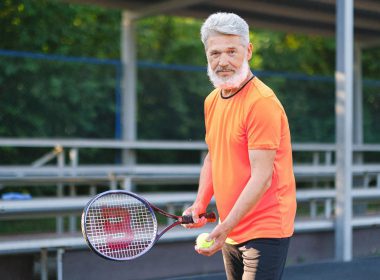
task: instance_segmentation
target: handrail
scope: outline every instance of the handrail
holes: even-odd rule
[[[49,147],[53,148],[57,146],[72,148],[85,148],[124,149],[168,149],[170,150],[183,149],[206,150],[207,146],[204,141],[198,140],[139,140],[131,141],[111,139],[99,139],[73,138],[69,139],[61,138],[22,138],[0,137],[0,147]],[[336,147],[335,143],[317,143],[309,142],[307,143],[293,143],[292,146],[294,151],[318,151],[322,152],[327,151],[335,151]],[[353,151],[358,152],[380,152],[380,144],[353,144]]]
[[[0,208],[0,213],[2,217],[16,216],[22,214],[29,214],[31,215],[45,213],[52,215],[59,213],[64,213],[76,211],[81,211],[91,198],[90,196],[77,196],[75,197],[43,198],[35,198],[27,200],[14,200],[16,201],[9,200],[1,201]],[[160,193],[154,192],[156,193],[147,193],[143,194],[144,198],[154,205],[159,206],[163,206],[174,203],[181,204],[194,201],[196,197],[196,192],[180,192]]]
[[[0,138],[0,146],[9,147],[40,147],[53,148],[58,146],[70,148],[93,148],[116,149],[161,149],[178,150],[176,149],[204,150],[208,148],[204,141],[185,141],[177,140],[179,141],[169,140],[144,140],[130,141],[106,139],[48,139],[40,138],[42,139],[24,138]]]
[[[130,166],[126,165],[109,164],[97,165],[79,165],[74,167],[70,166],[59,167],[54,165],[49,166],[35,167],[26,165],[0,166],[0,181],[2,177],[9,178],[21,178],[25,175],[42,177],[47,176],[57,176],[57,179],[62,178],[66,176],[70,177],[91,176],[111,176],[118,175],[135,176],[144,175],[148,176],[161,175],[169,175],[173,177],[184,175],[191,175],[198,176],[201,168],[201,164],[138,164]],[[294,164],[294,171],[297,176],[309,175],[318,176],[331,176],[335,174],[336,170],[336,165],[330,165]],[[380,164],[356,164],[352,166],[352,174],[361,174],[380,173]]]
[[[314,199],[335,199],[336,195],[336,190],[334,189],[306,189],[304,190],[297,190],[297,201],[306,201]],[[378,188],[353,188],[351,191],[351,196],[356,199],[376,199],[380,198],[380,189]]]
[[[141,140],[131,141],[108,139],[75,139],[27,138],[8,138],[0,137],[0,146],[25,147],[52,147],[60,146],[72,148],[109,148],[113,149],[117,148],[124,149],[122,148],[137,149],[191,149],[200,150],[207,149],[207,146],[204,141],[196,140],[197,141],[175,140]],[[303,151],[335,151],[335,143],[293,143],[293,149]]]
[[[35,198],[27,200],[15,200],[1,201],[0,208],[0,213],[3,217],[7,216],[18,215],[23,213],[36,214],[46,212],[50,214],[63,213],[82,210],[86,204],[91,198],[90,196],[79,196],[75,197],[43,198]],[[163,206],[174,203],[181,204],[188,202],[192,202],[196,197],[196,192],[156,192],[152,193],[142,193],[143,197],[151,203],[158,206]],[[298,202],[319,199],[335,199],[336,194],[336,190],[332,189],[313,189],[309,190],[297,190],[296,196]],[[369,199],[374,200],[380,198],[380,189],[375,188],[359,189],[356,188],[352,190],[352,197],[356,199]]]

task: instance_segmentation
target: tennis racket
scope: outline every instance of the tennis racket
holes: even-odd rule
[[[84,210],[82,216],[81,224],[83,236],[91,249],[100,256],[107,259],[121,261],[134,259],[148,252],[164,233],[177,225],[193,223],[192,216],[177,216],[166,212],[156,207],[138,195],[127,191],[119,190],[111,190],[99,194],[89,201]],[[155,212],[176,220],[158,234],[158,227]],[[216,222],[216,214],[211,212],[200,215],[206,217],[208,222]]]

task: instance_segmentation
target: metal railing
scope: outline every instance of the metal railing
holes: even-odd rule
[[[205,143],[200,141],[185,142],[181,141],[131,141],[75,139],[26,139],[0,138],[0,147],[27,148],[46,148],[50,150],[27,165],[14,165],[0,166],[0,187],[5,186],[17,188],[20,184],[32,186],[55,185],[57,190],[57,198],[34,198],[23,201],[0,201],[0,221],[51,216],[56,217],[56,232],[45,235],[26,235],[27,240],[6,238],[0,242],[0,254],[10,254],[32,252],[40,252],[41,275],[47,275],[48,263],[48,250],[56,250],[57,268],[62,266],[62,256],[67,249],[82,249],[86,246],[77,226],[80,213],[90,197],[98,192],[98,187],[108,185],[109,190],[119,188],[136,191],[135,184],[197,184],[202,160],[207,150]],[[335,152],[335,144],[303,143],[293,143],[293,150],[295,157],[294,169],[297,182],[308,183],[307,187],[297,190],[297,201],[301,210],[297,215],[295,226],[296,232],[334,231],[334,212],[336,192],[334,188],[334,181],[336,168],[334,160]],[[380,224],[380,214],[371,215],[365,204],[380,199],[380,164],[367,163],[362,160],[364,153],[380,153],[380,145],[354,145],[353,152],[359,160],[355,161],[351,171],[356,180],[352,193],[353,201],[364,202],[364,208],[352,217],[350,225],[354,228],[367,227]],[[125,165],[118,163],[87,165],[80,163],[80,156],[87,149],[113,149],[131,152],[153,150],[189,150],[199,153],[199,163],[193,164],[135,164]],[[143,195],[154,204],[166,208],[171,212],[182,210],[194,200],[196,192],[166,193],[155,192]],[[182,231],[169,233],[163,238],[162,242],[194,239],[199,231]],[[84,184],[89,186],[88,196],[76,196],[77,187]],[[308,155],[307,160],[297,161],[297,155]],[[69,220],[68,232],[64,228],[64,220],[67,216]],[[69,187],[69,197],[64,196],[64,187]],[[56,274],[61,276],[62,269],[58,269]],[[325,182],[321,187],[317,182]]]
[[[29,165],[16,165],[0,166],[0,186],[35,185],[57,185],[57,197],[63,199],[63,190],[65,186],[69,186],[69,193],[74,202],[76,195],[76,186],[86,184],[90,186],[88,195],[94,195],[97,191],[97,186],[103,186],[107,184],[110,189],[120,188],[135,191],[139,190],[135,188],[135,184],[197,184],[201,165],[201,160],[207,150],[206,144],[201,141],[135,141],[79,139],[38,139],[0,138],[0,147],[29,148],[47,148],[51,150],[34,161]],[[307,182],[308,186],[297,190],[297,201],[304,206],[307,222],[301,223],[295,228],[303,230],[333,229],[335,195],[334,182],[336,168],[334,162],[335,144],[305,143],[293,143],[293,150],[295,157],[299,154],[309,154],[308,161],[293,163],[297,182]],[[134,152],[138,150],[191,150],[199,153],[199,164],[139,164],[125,165],[118,163],[91,165],[80,164],[80,153],[93,148],[100,149],[115,149]],[[352,194],[353,200],[372,201],[380,198],[380,164],[366,163],[362,160],[354,163],[351,172],[356,179]],[[353,153],[360,155],[364,153],[380,153],[380,144],[365,144],[353,146]],[[380,219],[372,216],[368,217],[353,217],[352,224],[358,226],[380,224]],[[63,232],[62,225],[62,219],[58,218],[57,232]],[[75,231],[75,217],[71,221],[71,231]],[[315,182],[326,182],[322,187]],[[312,227],[312,221],[319,222]],[[53,164],[49,164],[54,160],[56,160]],[[69,161],[65,162],[66,157]],[[322,224],[321,219],[325,220]]]
[[[193,184],[197,183],[201,166],[201,160],[207,150],[206,144],[201,141],[135,141],[79,139],[36,139],[0,138],[0,147],[31,148],[48,148],[52,150],[45,154],[28,165],[22,165],[0,166],[0,186],[15,186],[20,184],[39,185],[37,186],[57,184],[57,197],[63,197],[63,187],[69,186],[71,196],[75,198],[76,192],[75,186],[79,184],[90,184],[89,196],[97,192],[97,186],[108,184],[110,189],[119,188],[136,191],[135,184]],[[300,202],[309,204],[308,211],[310,220],[317,217],[318,207],[323,208],[324,217],[328,219],[332,218],[335,194],[334,187],[334,180],[336,169],[334,161],[335,144],[307,143],[293,143],[293,154],[310,154],[309,160],[305,162],[294,162],[294,169],[297,182],[309,182],[308,188],[298,190],[297,198]],[[200,164],[140,164],[126,165],[114,163],[93,165],[86,165],[79,163],[80,152],[93,148],[100,149],[115,149],[134,152],[138,150],[192,150],[199,153]],[[355,163],[352,168],[352,175],[356,178],[353,193],[353,198],[368,199],[378,198],[380,186],[380,164],[367,163],[360,161]],[[360,155],[370,152],[380,152],[380,144],[365,144],[353,146],[353,153]],[[322,188],[314,183],[322,181],[328,182]],[[56,159],[55,165],[47,164],[54,159]],[[66,155],[68,155],[69,161],[65,162]],[[367,191],[370,195],[363,197]]]

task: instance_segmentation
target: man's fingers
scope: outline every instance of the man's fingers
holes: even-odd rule
[[[209,248],[197,248],[199,247],[195,246],[195,251],[196,249],[197,253],[205,256],[211,256],[216,253],[216,252],[220,250],[213,247],[216,245],[213,245]]]
[[[191,216],[192,214],[193,223],[195,223],[195,224],[199,222],[199,218],[198,214],[194,211],[192,211]]]
[[[198,222],[190,224],[183,225],[187,228],[197,228],[202,227],[207,223],[207,219],[203,217],[201,218],[200,219],[199,217]]]

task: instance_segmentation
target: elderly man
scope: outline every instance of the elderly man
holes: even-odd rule
[[[196,223],[186,227],[200,227],[206,223],[204,218],[199,218],[199,214],[205,212],[210,200],[214,195],[220,220],[207,239],[216,241],[208,249],[195,248],[199,254],[210,256],[222,249],[227,279],[281,279],[289,245],[290,238],[293,234],[296,209],[295,182],[292,164],[292,156],[290,132],[287,118],[283,107],[272,90],[251,72],[248,61],[252,58],[253,45],[249,42],[249,25],[238,15],[230,13],[217,13],[211,15],[203,24],[201,30],[201,38],[204,45],[208,63],[208,75],[215,88],[207,97],[204,104],[206,133],[205,139],[208,146],[208,153],[204,161],[200,176],[198,194],[192,206],[186,210],[184,214],[192,214]]]

